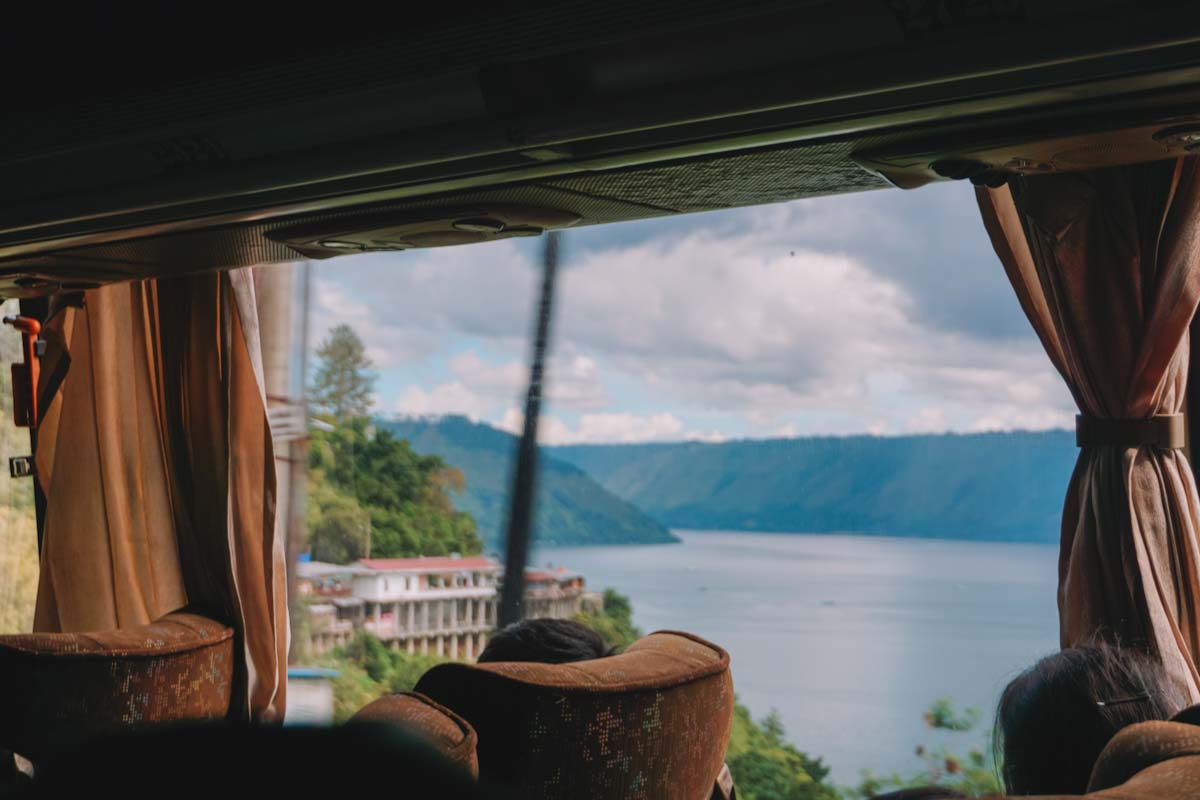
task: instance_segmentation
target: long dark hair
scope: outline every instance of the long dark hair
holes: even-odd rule
[[[1008,684],[1000,699],[996,717],[996,744],[1004,783],[1008,794],[1084,794],[1093,766],[1104,747],[1119,730],[1137,722],[1168,719],[1189,702],[1183,688],[1170,678],[1160,661],[1135,648],[1100,643],[1068,649],[1043,658]]]

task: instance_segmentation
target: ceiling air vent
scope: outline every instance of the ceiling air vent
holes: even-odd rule
[[[857,164],[900,188],[916,188],[935,181],[967,179],[977,184],[993,186],[1003,183],[1008,175],[1031,175],[1075,171],[1179,157],[1200,151],[1200,120],[1194,117],[1174,117],[1150,122],[1129,120],[1129,127],[1113,128],[1111,118],[1104,124],[1073,123],[1071,132],[1006,128],[925,139],[911,139],[852,154]]]
[[[285,244],[306,258],[321,259],[350,254],[469,244],[520,236],[537,236],[546,230],[571,226],[582,218],[576,214],[558,210],[509,204],[482,204],[474,206],[431,208],[359,215],[273,231],[267,234],[271,239]]]

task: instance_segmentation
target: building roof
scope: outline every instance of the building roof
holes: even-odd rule
[[[532,582],[544,582],[557,581],[559,582],[584,577],[581,573],[569,570],[561,566],[551,569],[526,568],[526,580]]]
[[[391,559],[362,559],[357,562],[362,568],[376,572],[404,572],[417,573],[458,571],[469,570],[498,571],[500,567],[499,563],[485,556],[454,557],[443,557],[395,558]]]
[[[353,565],[344,565],[315,561],[297,561],[296,566],[296,575],[301,578],[308,579],[316,579],[339,575],[351,575],[357,571],[357,567]]]

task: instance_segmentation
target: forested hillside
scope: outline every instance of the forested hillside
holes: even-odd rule
[[[476,520],[479,535],[489,549],[498,545],[502,537],[509,493],[510,463],[514,453],[515,437],[507,433],[460,417],[446,417],[439,420],[403,420],[377,421],[375,425],[409,441],[414,452],[438,456],[464,474],[465,490],[454,494],[455,507],[469,513]],[[539,473],[537,512],[535,518],[535,539],[542,544],[576,545],[587,544],[662,543],[676,541],[670,531],[631,504],[608,492],[581,469],[549,456],[544,450]]]
[[[548,449],[556,459],[577,465],[611,491],[634,504],[669,527],[758,531],[851,532],[880,535],[1057,542],[1063,497],[1077,453],[1071,433],[1063,431],[886,437],[862,436],[751,440],[716,443],[572,446]]]

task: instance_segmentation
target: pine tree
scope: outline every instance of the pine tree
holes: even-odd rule
[[[373,364],[366,355],[362,341],[349,325],[343,324],[334,327],[317,349],[318,363],[310,390],[312,412],[328,414],[340,423],[355,417],[365,416],[370,412],[376,376],[372,370]]]

